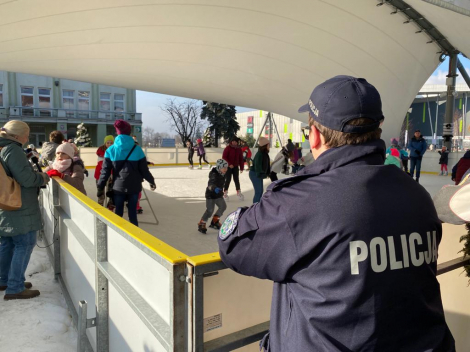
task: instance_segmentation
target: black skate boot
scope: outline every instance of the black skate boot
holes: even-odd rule
[[[205,222],[201,220],[198,224],[198,231],[204,234],[208,233],[207,232],[206,224]]]
[[[221,227],[222,226],[219,220],[221,218],[218,216],[214,215],[212,219],[211,223],[209,227],[212,228],[219,230]]]

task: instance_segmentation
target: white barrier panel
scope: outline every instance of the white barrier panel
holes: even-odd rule
[[[185,313],[185,282],[179,278],[184,274],[186,256],[95,203],[70,185],[61,180],[54,180],[42,193],[41,201],[44,226],[43,230],[46,243],[51,245],[49,252],[56,276],[62,286],[66,300],[79,332],[78,351],[135,351],[140,350],[163,351],[183,351],[187,332],[184,327]]]

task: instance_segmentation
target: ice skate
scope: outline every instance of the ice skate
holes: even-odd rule
[[[437,175],[442,176],[444,175],[444,172],[442,171]]]
[[[138,210],[137,208],[137,214],[142,214],[143,212],[143,208],[139,208]]]
[[[237,197],[238,197],[240,201],[244,201],[244,196],[241,192],[241,190],[238,190],[237,193]]]
[[[209,227],[212,228],[219,230],[220,229],[222,224],[220,222],[220,217],[215,215],[214,215],[212,219],[211,223]]]
[[[192,170],[194,168],[191,164],[188,168]]]
[[[198,168],[199,169],[201,170],[202,169],[202,165],[199,165]]]
[[[212,168],[211,167],[211,164],[208,164],[208,169]]]
[[[198,224],[198,231],[204,234],[208,233],[207,232],[206,224],[205,222],[201,220]]]
[[[229,200],[228,191],[227,190],[225,191],[224,192],[223,196],[224,200],[228,202]]]
[[[445,171],[445,172],[444,176],[448,176],[448,171]]]

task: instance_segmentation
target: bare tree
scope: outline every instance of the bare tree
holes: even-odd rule
[[[154,128],[149,127],[145,127],[143,130],[142,135],[143,145],[146,147],[160,147],[162,142],[163,137],[164,138],[171,138],[170,134],[166,132],[155,132]]]
[[[174,99],[168,99],[162,110],[167,117],[167,121],[170,123],[171,127],[180,137],[183,142],[193,137],[200,126],[201,122],[199,117],[201,108],[199,100],[190,100],[179,103]]]

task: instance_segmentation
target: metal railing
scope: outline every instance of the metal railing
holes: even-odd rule
[[[16,116],[25,118],[30,117],[34,117],[74,119],[98,119],[111,120],[122,119],[132,121],[142,121],[142,114],[135,112],[113,111],[89,110],[66,109],[62,108],[47,108],[29,107],[15,106],[9,108],[8,117],[14,117]]]

